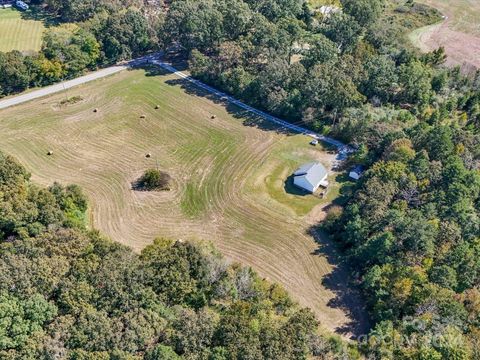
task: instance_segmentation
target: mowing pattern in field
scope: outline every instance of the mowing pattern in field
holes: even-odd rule
[[[11,9],[0,9],[0,50],[5,52],[13,50],[26,51],[37,51],[40,49],[41,45],[42,34],[45,29],[42,22],[33,20],[26,20],[22,19],[22,13],[13,8]]]
[[[171,75],[145,76],[144,71],[136,70],[122,73],[69,91],[69,96],[81,95],[85,99],[73,105],[59,106],[66,94],[61,94],[0,112],[0,149],[16,156],[32,172],[34,180],[46,186],[56,180],[65,183],[78,183],[89,195],[93,209],[91,219],[94,225],[115,240],[140,250],[157,236],[213,241],[223,253],[232,259],[252,266],[266,277],[281,283],[303,304],[312,307],[326,327],[333,329],[343,325],[349,320],[343,311],[326,304],[336,296],[322,285],[322,280],[327,274],[337,290],[342,291],[346,283],[345,273],[334,269],[325,256],[313,254],[319,247],[307,231],[312,214],[318,214],[323,202],[311,195],[303,197],[285,193],[284,180],[298,164],[311,159],[320,159],[327,165],[333,156],[308,145],[308,139],[302,136],[285,136],[270,130],[244,125],[244,118],[201,96],[187,95]],[[174,180],[171,192],[133,192],[130,185],[147,168],[157,166],[170,173]],[[53,156],[46,156],[48,150],[53,150]],[[152,153],[150,160],[145,157],[146,153]],[[271,179],[272,174],[280,180]]]
[[[447,54],[449,58],[446,64],[453,65],[462,65],[468,70],[473,67],[480,68],[480,0],[421,0],[421,2],[436,8],[440,10],[446,17],[445,21],[440,24],[424,27],[413,32],[410,36],[412,42],[424,51],[429,51],[444,45]]]

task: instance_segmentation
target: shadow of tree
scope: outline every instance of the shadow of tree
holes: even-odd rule
[[[131,189],[135,191],[170,191],[170,185],[172,180],[171,176],[167,173],[163,171],[156,169],[149,169],[141,176],[132,182],[131,183]]]
[[[181,51],[172,50],[168,51],[164,58],[174,67],[178,70],[180,71],[184,71],[188,70],[188,61],[186,57],[189,55]]]
[[[335,181],[340,185],[339,195],[333,200],[332,205],[344,206],[351,197],[353,193],[354,189],[356,185],[349,177],[346,173],[342,172],[335,177]]]
[[[325,257],[329,263],[334,266],[333,271],[324,277],[322,281],[323,286],[334,293],[335,297],[329,301],[327,305],[332,308],[339,309],[346,313],[350,320],[347,324],[336,329],[337,334],[350,335],[352,339],[368,333],[371,327],[371,322],[365,304],[365,302],[352,275],[354,270],[347,262],[345,258],[340,252],[337,245],[322,230],[319,226],[313,226],[308,230],[308,234],[314,238],[318,245],[317,249],[312,255]]]
[[[148,191],[150,190],[146,189],[141,179],[140,178],[131,182],[131,190],[138,191]]]
[[[31,6],[29,10],[20,13],[23,20],[32,20],[39,21],[43,22],[46,27],[51,27],[60,25],[61,20],[59,17],[50,13],[43,8],[38,6]]]
[[[165,69],[155,65],[146,63],[147,64],[144,63],[136,66],[133,66],[132,69],[143,69],[146,73],[147,77],[166,76],[172,73],[170,72]]]
[[[130,183],[131,186],[131,190],[145,192],[153,192],[166,191],[170,191],[170,187],[168,185],[164,187],[156,188],[148,188],[141,179],[138,179]]]

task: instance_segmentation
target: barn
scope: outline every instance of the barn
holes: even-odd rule
[[[294,172],[294,185],[311,193],[314,193],[320,186],[325,187],[329,186],[327,181],[328,173],[325,167],[320,163],[316,162],[312,162],[303,165]]]

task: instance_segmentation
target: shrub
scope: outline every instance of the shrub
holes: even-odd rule
[[[135,187],[141,189],[148,191],[153,191],[170,190],[170,182],[171,178],[170,175],[157,169],[148,169],[142,176],[138,181]]]

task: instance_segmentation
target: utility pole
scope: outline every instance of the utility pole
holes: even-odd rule
[[[67,88],[65,86],[65,78],[63,78],[62,83],[63,88],[65,93],[65,100],[67,104],[68,102],[68,95]]]

